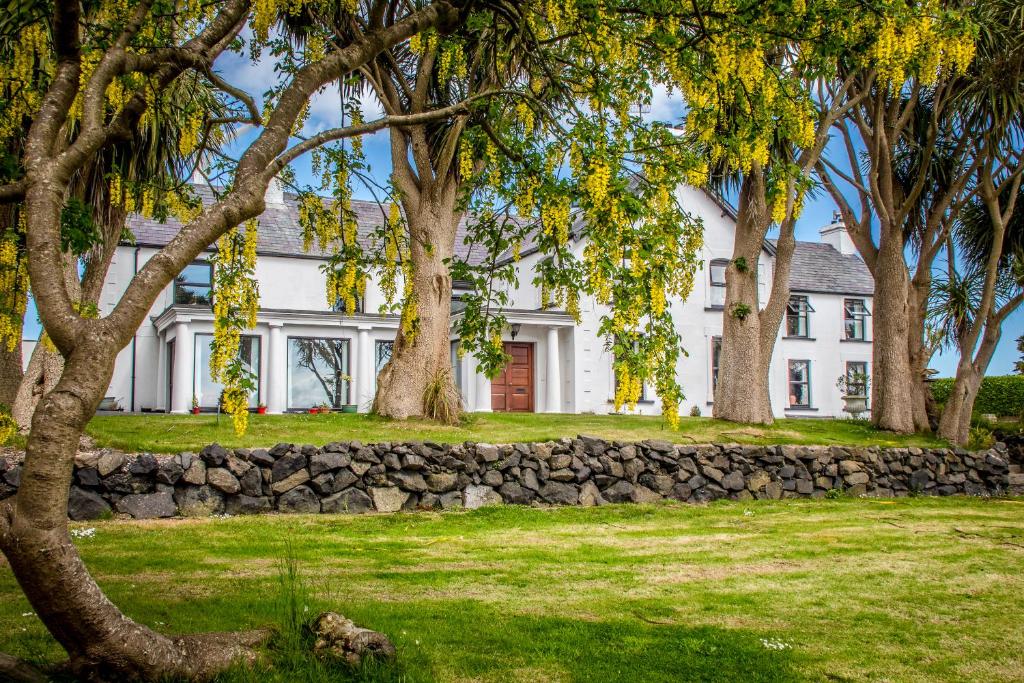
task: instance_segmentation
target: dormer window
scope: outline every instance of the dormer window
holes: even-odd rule
[[[798,295],[791,296],[787,308],[787,337],[806,338],[810,337],[809,328],[809,313],[814,312],[814,308],[810,305],[808,296]]]
[[[862,341],[866,340],[866,319],[870,314],[867,309],[864,299],[844,299],[844,339],[854,341]]]
[[[726,296],[726,270],[730,261],[723,259],[715,259],[710,262],[709,266],[710,288],[710,295],[709,306],[717,308],[724,308]]]
[[[211,301],[212,281],[212,265],[205,261],[195,261],[184,268],[174,282],[174,303],[188,305],[210,305]]]

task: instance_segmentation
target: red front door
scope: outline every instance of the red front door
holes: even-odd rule
[[[534,412],[533,343],[505,342],[503,351],[511,357],[510,362],[492,382],[492,410],[512,412]]]

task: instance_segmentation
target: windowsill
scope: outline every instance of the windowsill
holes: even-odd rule
[[[855,343],[868,344],[872,343],[871,340],[863,339],[853,339],[844,338],[840,339],[840,343]]]
[[[703,309],[706,311],[724,311],[724,306],[707,306]]]
[[[651,399],[642,399],[637,401],[637,405],[654,405],[655,401]],[[613,399],[608,399],[606,404],[613,405],[615,403]]]
[[[812,341],[816,341],[816,338],[805,336],[785,336],[781,338],[784,340],[791,340]]]
[[[816,412],[820,409],[814,407],[806,406],[791,406],[787,408],[786,407],[785,412]]]

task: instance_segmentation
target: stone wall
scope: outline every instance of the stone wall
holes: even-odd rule
[[[582,436],[553,442],[504,445],[407,443],[331,443],[323,446],[279,444],[269,449],[226,449],[214,443],[197,454],[183,453],[174,456],[130,455],[110,450],[79,454],[70,495],[70,517],[80,521],[118,514],[139,518],[280,512],[311,513],[352,513],[425,509],[475,508],[493,504],[599,505],[604,503],[651,502],[665,498],[698,503],[724,498],[741,499],[820,498],[837,489],[851,495],[887,497],[910,495],[999,495],[1024,484],[1021,469],[1001,443],[989,451],[970,452],[949,449],[712,445],[675,445],[662,441],[620,443]],[[0,459],[0,499],[13,494],[20,480],[20,463]]]

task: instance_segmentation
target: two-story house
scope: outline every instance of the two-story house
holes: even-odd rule
[[[272,185],[260,226],[256,272],[260,291],[258,325],[243,337],[240,353],[259,381],[250,405],[264,404],[271,413],[305,410],[317,404],[355,404],[363,412],[372,402],[377,372],[387,362],[398,327],[398,317],[377,312],[385,299],[377,283],[371,280],[357,312],[350,316],[324,301],[323,253],[303,251],[296,199]],[[872,280],[841,223],[834,223],[821,230],[821,242],[798,242],[791,274],[792,297],[771,365],[772,407],[778,416],[842,416],[842,400],[835,379],[846,373],[870,374]],[[532,270],[541,254],[525,249],[518,264],[519,284],[512,292],[504,343],[513,361],[494,381],[479,373],[471,356],[456,357],[457,337],[452,337],[453,367],[467,410],[584,413],[606,413],[613,409],[614,375],[606,341],[597,334],[602,308],[592,300],[581,300],[582,319],[578,325],[566,312],[542,308],[540,291],[532,284]],[[213,267],[202,256],[165,289],[131,343],[119,355],[108,394],[125,410],[187,412],[195,399],[202,409],[215,409],[222,388],[211,380],[208,368],[213,325],[210,297]],[[677,195],[683,207],[704,220],[705,232],[703,267],[689,298],[669,303],[687,352],[676,369],[686,396],[684,414],[694,406],[710,415],[717,373],[725,288],[724,270],[732,251],[735,216],[728,204],[701,190],[681,186]],[[128,223],[136,241],[118,246],[100,301],[101,313],[110,311],[136,270],[175,235],[180,226],[173,220],[161,223],[132,215]],[[367,234],[383,222],[386,211],[373,202],[355,202],[361,234]],[[771,287],[775,245],[766,241],[758,266],[764,298]],[[658,397],[647,387],[637,412],[659,414]],[[587,237],[577,235],[572,248],[581,255]]]

